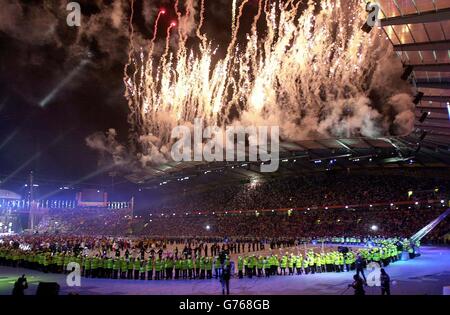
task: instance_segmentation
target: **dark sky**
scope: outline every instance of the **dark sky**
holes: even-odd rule
[[[98,155],[86,146],[85,138],[92,133],[113,128],[117,130],[119,139],[126,142],[128,129],[127,118],[128,109],[123,93],[123,69],[128,49],[128,37],[127,24],[130,12],[127,0],[122,0],[120,25],[114,27],[110,17],[113,11],[114,1],[80,1],[83,16],[81,28],[68,28],[65,21],[64,1],[47,1],[1,0],[2,8],[0,15],[0,172],[1,188],[12,188],[24,182],[31,169],[41,181],[54,180],[68,183],[75,181],[96,170],[98,166]],[[135,25],[138,41],[144,42],[151,38],[154,15],[164,6],[168,12],[161,22],[162,30],[175,18],[172,1],[155,1],[135,0]],[[228,41],[231,7],[231,0],[214,1],[207,1],[207,16],[205,30],[209,34],[213,34],[216,44],[225,46]],[[89,62],[74,75],[44,107],[39,104],[89,56]],[[256,9],[257,0],[251,0],[246,13],[250,19]],[[107,175],[89,179],[89,182],[110,184]]]

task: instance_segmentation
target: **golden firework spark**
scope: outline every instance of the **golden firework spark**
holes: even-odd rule
[[[231,39],[224,57],[217,60],[215,44],[200,30],[204,26],[205,0],[200,3],[199,23],[194,31],[198,44],[192,48],[186,48],[187,35],[181,28],[180,21],[183,17],[176,2],[174,7],[177,17],[178,37],[172,30],[176,24],[170,24],[166,31],[165,49],[160,57],[155,56],[154,47],[161,11],[156,17],[153,36],[149,50],[142,49],[137,57],[131,58],[125,70],[126,97],[131,111],[130,119],[136,138],[151,151],[155,145],[158,150],[170,142],[170,132],[176,125],[192,123],[196,117],[202,118],[206,124],[223,126],[228,123],[239,123],[245,125],[279,125],[284,137],[293,138],[313,132],[327,134],[344,107],[350,104],[363,103],[366,109],[367,77],[373,73],[376,59],[387,46],[379,38],[377,29],[369,35],[360,30],[366,16],[364,2],[357,0],[322,0],[319,7],[312,1],[305,2],[293,0],[281,1],[258,0],[258,11],[254,17],[244,43],[239,43],[240,21],[249,0],[232,1]],[[171,47],[171,38],[177,38],[176,48]],[[257,32],[264,20],[264,31]],[[186,14],[193,14],[187,5]],[[348,132],[352,125],[342,127]],[[129,68],[134,68],[135,72],[131,76]],[[326,119],[320,118],[325,109]]]

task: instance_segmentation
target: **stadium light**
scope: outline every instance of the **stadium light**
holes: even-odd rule
[[[415,99],[413,101],[414,104],[417,105],[419,104],[422,99],[424,95],[424,93],[423,92],[419,92],[415,97]]]
[[[404,81],[408,80],[408,79],[412,73],[413,71],[413,66],[409,65],[407,66],[406,66],[404,71],[401,77],[402,80]]]
[[[424,140],[428,133],[427,131],[423,131],[420,137],[419,138],[419,143]]]
[[[378,226],[374,225],[372,225],[371,228],[372,231],[377,231],[378,230]]]
[[[423,112],[419,120],[420,123],[423,123],[426,119],[431,113],[432,112]]]

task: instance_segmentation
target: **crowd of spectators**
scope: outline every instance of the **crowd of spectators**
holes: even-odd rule
[[[59,220],[56,228],[50,229],[46,226],[40,226],[39,233],[63,234],[93,236],[125,236],[154,237],[163,239],[172,238],[201,238],[222,239],[226,237],[233,239],[293,238],[304,237],[312,238],[334,236],[356,236],[360,237],[381,235],[385,237],[410,237],[441,214],[445,209],[442,205],[437,204],[433,206],[422,206],[380,207],[364,209],[338,209],[299,211],[294,211],[289,215],[287,211],[281,211],[258,213],[227,214],[215,215],[210,214],[169,216],[153,215],[132,217],[124,212],[110,216],[106,214],[100,215],[96,212],[88,212],[82,211],[73,216],[69,213],[59,214],[50,220]],[[448,218],[442,222],[438,226],[427,238],[435,242],[444,240],[450,231],[450,222]]]
[[[48,233],[59,233],[81,235],[99,235],[99,231],[103,235],[125,235],[129,234],[131,214],[130,209],[117,209],[95,208],[85,209],[76,208],[74,209],[50,209],[49,213],[40,221],[36,231]]]
[[[209,190],[199,191],[192,189],[188,192],[173,194],[163,202],[152,204],[139,210],[126,209],[52,210],[48,217],[42,221],[38,229],[40,233],[61,233],[81,235],[187,237],[245,237],[268,238],[322,237],[333,235],[381,235],[385,237],[409,237],[442,213],[448,203],[450,182],[447,177],[413,174],[394,173],[389,175],[377,173],[360,174],[332,173],[323,173],[310,176],[283,177],[265,181],[213,187]],[[441,241],[449,231],[448,218],[427,238]]]
[[[135,233],[142,235],[177,236],[196,237],[194,236],[249,237],[268,238],[325,237],[332,235],[349,236],[382,235],[386,237],[410,237],[441,214],[443,210],[441,206],[429,207],[405,207],[401,209],[384,208],[368,209],[342,209],[314,210],[298,212],[294,212],[289,216],[286,212],[280,213],[250,214],[218,215],[204,215],[156,217],[152,219],[140,219],[134,226]],[[447,217],[429,237],[445,236],[450,230],[450,223]]]

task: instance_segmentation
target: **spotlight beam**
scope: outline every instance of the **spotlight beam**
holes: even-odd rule
[[[70,72],[69,75],[64,78],[47,96],[39,102],[40,107],[45,107],[49,102],[53,100],[56,95],[76,76],[89,61],[85,59],[81,61],[79,65]]]
[[[117,166],[118,165],[113,163],[105,166],[93,172],[88,174],[83,177],[76,180],[72,182],[68,185],[66,186],[72,188],[73,186],[83,182],[94,177],[110,170]],[[41,197],[40,200],[44,200],[60,192],[60,190],[59,189],[51,192]]]
[[[0,151],[17,135],[21,129],[20,127],[16,129],[7,137],[6,138],[0,145]]]

